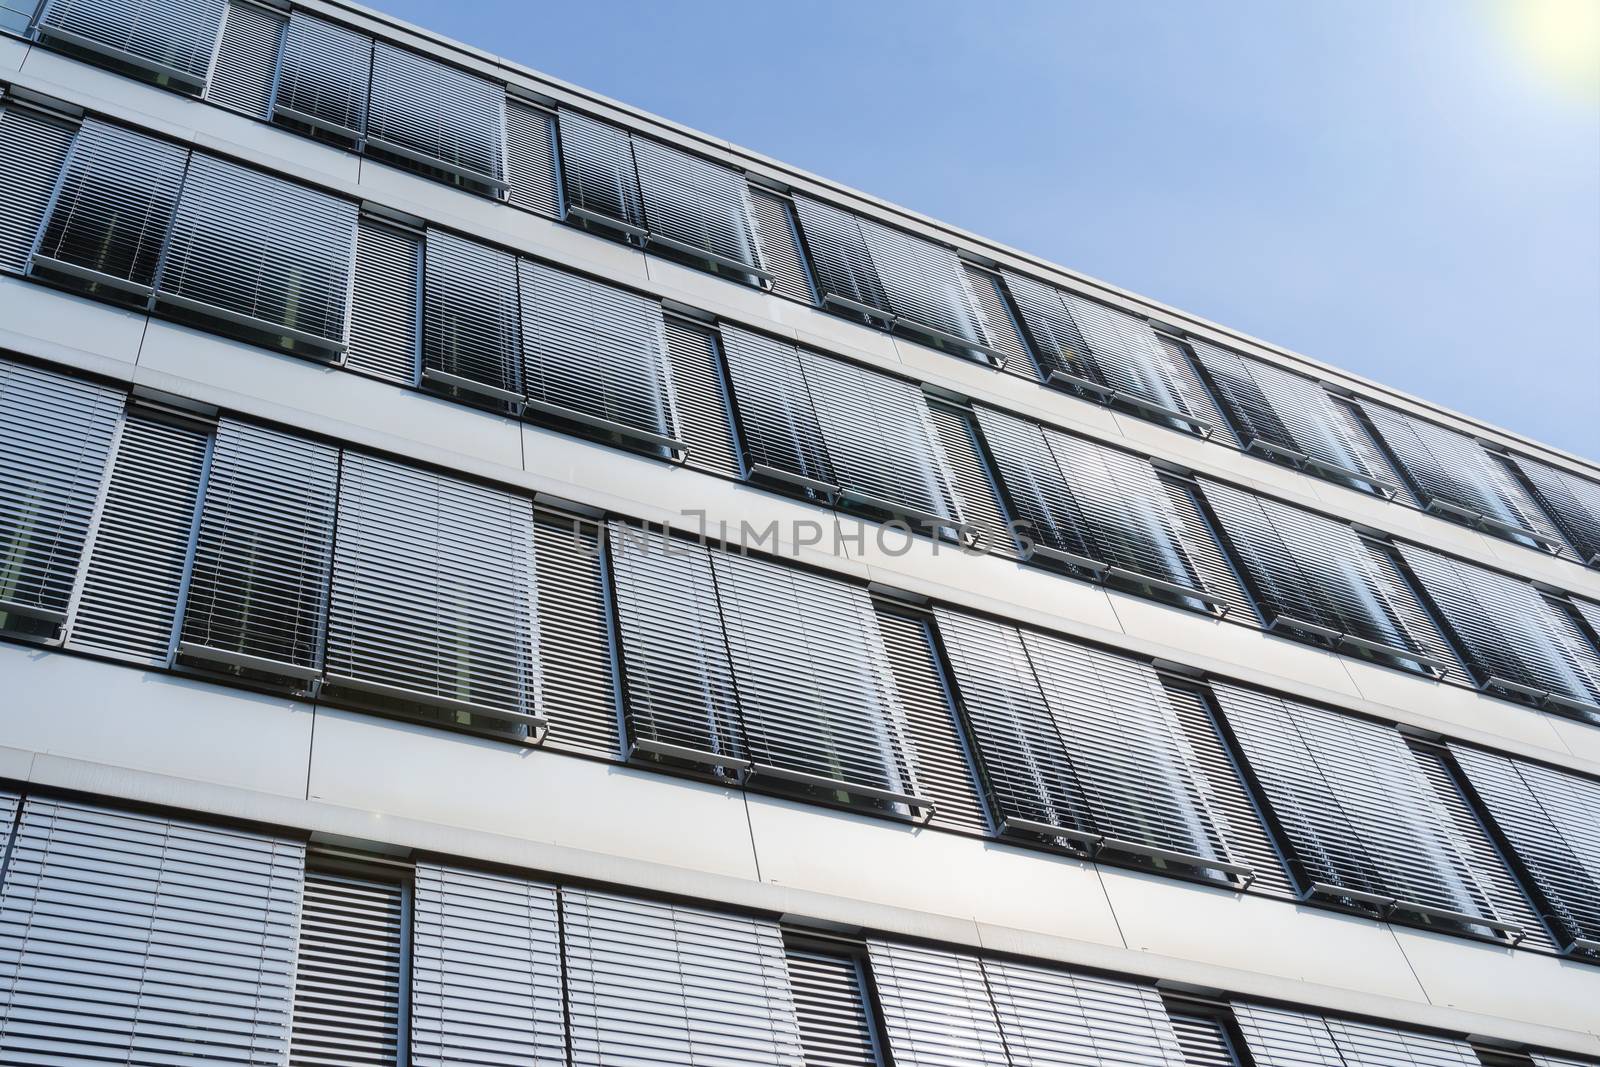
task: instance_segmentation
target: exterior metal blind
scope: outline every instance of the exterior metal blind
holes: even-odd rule
[[[510,201],[514,204],[547,216],[558,217],[561,213],[559,189],[556,167],[556,118],[548,110],[508,97],[506,103],[507,181],[510,187]]]
[[[1219,600],[1231,620],[1251,625],[1261,624],[1260,616],[1236,569],[1223,548],[1216,529],[1200,503],[1198,485],[1193,481],[1158,471],[1156,476],[1167,497],[1172,518],[1202,586]]]
[[[682,251],[705,253],[714,263],[760,268],[760,260],[742,173],[641,136],[631,138],[645,218],[653,240]]]
[[[206,489],[182,629],[181,654],[212,663],[309,680],[319,676],[339,470],[339,451],[328,445],[227,419],[219,427]]]
[[[963,268],[969,290],[973,295],[985,325],[985,331],[993,347],[1004,356],[1004,369],[1015,375],[1037,383],[1039,372],[1033,355],[1010,305],[1000,276],[994,272],[965,262]]]
[[[555,886],[510,876],[425,863],[416,867],[412,962],[411,1063],[417,1067],[518,1064],[534,1067],[565,1067],[566,1043],[558,895]]]
[[[471,725],[485,718],[527,723],[539,707],[532,509],[529,502],[512,494],[359,453],[346,453],[340,494],[326,665],[329,682],[345,689],[431,708],[445,720]]]
[[[733,401],[750,475],[776,477],[804,489],[808,494],[832,495],[837,489],[834,469],[825,444],[819,417],[811,401],[795,346],[726,323],[721,330]]]
[[[1096,370],[1091,364],[1088,346],[1063,301],[1061,291],[1052,285],[1008,271],[1003,274],[1006,287],[1021,317],[1041,372],[1047,380],[1056,374],[1099,383]]]
[[[969,290],[961,261],[952,250],[863,217],[857,220],[865,243],[888,301],[888,308],[896,314],[895,324],[940,343],[949,342],[987,353],[993,351],[977,306]]]
[[[1504,467],[1472,437],[1377,404],[1361,401],[1360,408],[1398,462],[1423,506],[1506,535],[1533,539],[1554,549],[1562,542],[1536,504]]]
[[[930,616],[880,603],[876,604],[877,622],[900,701],[905,712],[908,752],[920,792],[936,806],[930,825],[984,835],[990,829],[970,759],[935,646]]]
[[[539,573],[537,582],[541,685],[545,716],[551,721],[550,747],[608,758],[620,755],[619,718],[612,651],[610,614],[601,528],[596,522],[547,512],[535,512],[535,536]]]
[[[273,107],[274,117],[353,144],[363,137],[373,64],[373,40],[364,34],[296,11],[291,14],[284,36]]]
[[[50,0],[39,19],[38,32],[44,38],[138,68],[165,84],[196,93],[204,88],[226,9],[226,0]]]
[[[337,353],[344,351],[358,210],[356,203],[197,152],[191,160],[158,287],[165,302],[177,304],[180,309],[280,337],[289,346]]]
[[[150,291],[175,212],[190,153],[177,145],[93,120],[83,123],[68,159],[34,259],[34,267],[46,266],[92,285],[102,284],[143,297]]]
[[[1415,575],[1447,625],[1476,681],[1483,687],[1507,691],[1536,700],[1554,698],[1564,706],[1590,714],[1600,714],[1600,674],[1595,663],[1595,651],[1582,636],[1567,628],[1549,601],[1530,583],[1403,542],[1398,547],[1402,559]]]
[[[64,118],[7,99],[0,103],[0,196],[6,207],[0,214],[0,270],[25,273],[47,209],[79,125]]]
[[[1385,910],[1397,906],[1414,917],[1434,917],[1475,927],[1474,919],[1497,920],[1445,810],[1398,733],[1391,728],[1258,691],[1217,683],[1211,687],[1269,808],[1293,852],[1308,893]]]
[[[160,666],[171,662],[174,626],[182,601],[193,548],[199,499],[211,448],[210,434],[198,427],[166,421],[133,407],[126,415],[92,536],[66,637],[67,646],[119,659]]]
[[[521,290],[523,382],[530,403],[546,414],[570,417],[602,429],[616,429],[637,440],[660,445],[674,442],[675,430],[664,351],[662,312],[659,303],[637,294],[524,259],[518,265]]]
[[[1209,388],[1203,380],[1186,344],[1165,333],[1158,333],[1157,337],[1165,359],[1162,368],[1188,413],[1200,421],[1188,424],[1191,429],[1204,433],[1209,429],[1211,436],[1220,441],[1237,444]]]
[[[805,1067],[881,1067],[882,1061],[877,1046],[875,1027],[860,961],[848,951],[830,951],[792,942],[786,944],[788,979],[794,1002]]]
[[[788,198],[751,184],[748,193],[752,216],[761,248],[761,259],[771,278],[772,292],[809,304],[816,300],[806,259],[800,245],[792,201]]]
[[[929,417],[948,465],[953,489],[962,516],[975,537],[974,546],[990,552],[1015,556],[1017,545],[1009,525],[1009,520],[978,435],[975,417],[970,410],[930,400],[928,404]]]
[[[1600,483],[1579,476],[1538,461],[1518,456],[1514,461],[1517,468],[1532,486],[1539,502],[1557,523],[1581,560],[1591,565],[1600,565]]]
[[[344,367],[407,386],[416,385],[419,373],[422,301],[423,241],[421,234],[364,215],[359,221],[354,271],[350,334]],[[446,345],[455,337],[451,328],[440,326],[437,344]]]
[[[372,77],[367,120],[367,147],[420,167],[443,172],[446,177],[492,192],[504,191],[504,86],[423,56],[378,41],[374,44]]]
[[[1528,875],[1546,920],[1563,941],[1593,954],[1600,953],[1600,827],[1594,815],[1600,808],[1600,783],[1584,777],[1451,742],[1449,748],[1470,787]]]
[[[1200,479],[1203,494],[1270,627],[1282,627],[1319,637],[1353,651],[1374,651],[1398,658],[1403,666],[1433,665],[1419,644],[1405,628],[1391,597],[1408,592],[1383,581],[1365,544],[1348,524],[1206,479]]]
[[[559,117],[562,188],[569,208],[576,208],[586,216],[595,216],[620,224],[629,231],[642,235],[645,231],[646,222],[632,139],[626,129],[563,109]]]
[[[1209,430],[1215,423],[1197,403],[1198,393],[1173,370],[1172,358],[1153,328],[1147,323],[1127,313],[1064,291],[1061,297],[1084,342],[1093,373],[1085,377],[1116,392],[1116,398],[1143,408],[1147,413],[1175,418],[1190,426]]]
[[[208,100],[258,118],[270,118],[274,76],[279,62],[280,45],[286,21],[283,14],[247,0],[228,0],[226,18],[218,44],[210,84],[206,96]]]
[[[986,983],[983,963],[975,956],[872,939],[867,947],[894,1067],[1002,1067],[1010,1062]]]
[[[1480,1067],[1480,1061],[1470,1045],[1460,1040],[1244,1002],[1233,1002],[1233,1011],[1256,1067]]]
[[[764,1067],[801,1067],[804,1061],[779,927],[765,920],[570,888],[561,893],[572,1063],[577,1067],[598,1067],[615,1063],[680,1067],[733,1067],[742,1063]]]
[[[735,434],[717,334],[711,330],[674,317],[667,317],[664,322],[666,349],[673,385],[679,436],[687,448],[687,461],[690,466],[736,477],[743,476],[744,469]]]
[[[1186,1010],[1169,1001],[1167,1005],[1168,1017],[1183,1054],[1183,1062],[1190,1067],[1239,1067],[1239,1060],[1232,1040],[1219,1016],[1203,1012]]]
[[[808,251],[814,282],[824,303],[843,297],[845,308],[876,310],[878,319],[891,322],[894,314],[856,216],[825,203],[803,196],[794,196],[791,201]]]
[[[340,871],[307,869],[301,912],[289,1057],[289,1067],[395,1067],[399,1061],[400,1029],[406,961],[407,889],[401,881],[374,879]]]
[[[89,535],[91,518],[114,441],[124,398],[114,391],[0,359],[0,440],[6,441],[7,461],[0,465],[0,616],[6,628],[17,628],[20,616],[52,627],[64,621],[74,581]]]
[[[1432,613],[1423,602],[1411,577],[1402,565],[1396,547],[1390,543],[1376,541],[1361,537],[1374,575],[1405,631],[1434,662],[1445,667],[1459,679],[1470,679],[1470,673],[1444,634]]]
[[[614,524],[608,528],[630,739],[634,745],[659,755],[677,755],[705,765],[736,769],[747,765],[730,662],[717,603],[716,583],[705,548],[664,537],[654,543],[637,543],[626,528]]]
[[[0,897],[0,1058],[12,1063],[118,1062],[158,1063],[193,1057],[210,1064],[275,1065],[283,1062],[288,1041],[295,932],[300,903],[304,845],[294,840],[33,796],[24,805]]]
[[[1194,354],[1213,382],[1245,446],[1344,481],[1354,481],[1360,488],[1390,496],[1398,489],[1398,479],[1389,468],[1369,465],[1374,452],[1349,439],[1362,428],[1340,417],[1328,392],[1313,380],[1199,340],[1190,341]]]
[[[1185,1067],[1184,1053],[1160,997],[1153,987],[1019,962],[984,959],[982,966],[1010,1062],[1017,1065],[1048,1064],[1114,1064],[1120,1067]]]
[[[427,232],[424,278],[422,349],[424,375],[446,375],[437,381],[505,401],[519,400],[523,394],[518,272],[516,258],[510,253],[432,229]]]

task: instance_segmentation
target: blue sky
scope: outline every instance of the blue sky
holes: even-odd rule
[[[577,4],[376,0],[376,6],[421,25],[1143,294],[1591,458],[1600,458],[1600,0],[1137,0],[868,0],[761,3],[750,0],[587,0]]]

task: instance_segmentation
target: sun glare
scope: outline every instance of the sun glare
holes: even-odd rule
[[[1501,5],[1511,38],[1540,76],[1565,90],[1586,94],[1600,91],[1600,0],[1502,0]]]

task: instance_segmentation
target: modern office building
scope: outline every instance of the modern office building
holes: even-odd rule
[[[0,0],[0,1063],[918,1067],[1138,1064],[1202,1067],[1533,1067],[1600,1062],[1600,467],[365,10],[330,0]]]

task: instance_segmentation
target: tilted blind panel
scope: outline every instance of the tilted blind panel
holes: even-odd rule
[[[646,222],[651,233],[705,252],[718,259],[755,267],[759,265],[754,229],[746,197],[744,175],[724,166],[643,137],[632,138]]]
[[[284,37],[274,104],[279,118],[311,126],[313,130],[353,140],[360,137],[364,129],[373,62],[373,40],[364,34],[296,11],[291,14]]]
[[[506,141],[507,147],[506,176],[510,189],[510,200],[514,204],[550,217],[560,216],[555,150],[557,120],[548,110],[508,97],[506,101]]]
[[[219,426],[201,518],[182,629],[182,641],[216,651],[235,653],[271,664],[311,671],[319,668],[338,481],[339,450],[321,443],[228,419]]]
[[[717,336],[715,331],[669,316],[664,322],[666,348],[673,386],[679,437],[687,447],[688,465],[734,477],[742,476],[743,468],[733,425]]]
[[[1239,1067],[1239,1059],[1221,1016],[1202,1011],[1189,1011],[1168,1002],[1168,1014],[1174,1033],[1183,1052],[1183,1062],[1190,1067]]]
[[[1245,1002],[1234,1002],[1233,1011],[1257,1067],[1480,1067],[1480,1060],[1470,1045],[1462,1040]]]
[[[1398,552],[1394,545],[1361,538],[1372,573],[1401,626],[1423,652],[1459,679],[1469,678],[1470,674],[1441,629],[1436,619],[1417,593],[1415,585],[1400,563]]]
[[[795,196],[793,200],[799,225],[809,252],[813,277],[822,297],[833,295],[892,315],[892,309],[857,217],[850,213],[805,196]]]
[[[1155,987],[1013,961],[985,959],[982,964],[1011,1067],[1052,1067],[1059,1064],[1114,1064],[1120,1067],[1185,1067],[1184,1052]]]
[[[1600,562],[1600,484],[1542,462],[1518,456],[1515,461],[1517,467],[1533,486],[1539,502],[1557,523],[1581,560],[1592,564]]]
[[[270,1067],[285,1061],[304,853],[301,841],[34,796],[23,807],[0,900],[0,1060],[10,1063],[118,1062],[165,1063],[191,1057],[209,1063]]]
[[[1203,380],[1185,344],[1164,333],[1158,333],[1158,340],[1164,359],[1160,367],[1177,396],[1181,397],[1183,409],[1192,417],[1211,428],[1211,437],[1234,445],[1238,443],[1227,427],[1220,409],[1209,388]]]
[[[772,292],[810,304],[816,299],[805,257],[800,247],[792,203],[787,198],[752,184],[748,190],[752,216],[761,247],[763,265],[772,276]]]
[[[618,1063],[680,1067],[735,1067],[746,1064],[768,1067],[800,1067],[804,1063],[781,932],[766,920],[569,888],[561,894],[572,1063],[577,1067],[597,1067]]]
[[[888,305],[904,323],[932,328],[938,334],[987,348],[989,342],[982,320],[968,287],[961,262],[953,250],[863,217],[858,222],[877,275],[888,300]]]
[[[504,87],[459,69],[379,41],[374,45],[372,77],[367,122],[368,145],[428,165],[442,165],[447,171],[493,185],[501,184],[503,165]]]
[[[1062,297],[1085,342],[1098,377],[1109,387],[1170,411],[1202,417],[1200,412],[1192,411],[1168,366],[1168,357],[1155,331],[1150,325],[1128,313],[1070,293],[1063,293]]]
[[[163,421],[134,408],[126,414],[97,521],[67,637],[68,646],[138,663],[165,665],[170,659],[174,629],[192,551],[200,489],[210,450],[209,434],[200,429]]]
[[[189,155],[186,148],[91,119],[80,131],[67,160],[61,184],[40,239],[37,255],[130,284],[135,289],[151,287],[176,209]]]
[[[1093,830],[1109,839],[1214,860],[1231,861],[1218,820],[1211,810],[1209,788],[1200,776],[1196,757],[1154,670],[1148,665],[1039,633],[1024,631],[1021,639],[1088,808]]]
[[[545,713],[552,723],[548,746],[614,759],[620,750],[615,670],[613,666],[605,566],[602,556],[602,532],[596,522],[539,511],[535,517],[535,536],[539,573],[537,585],[541,683]]]
[[[0,270],[26,272],[33,247],[78,127],[76,122],[8,100],[0,106],[0,197],[4,198],[5,210],[0,212]]]
[[[911,383],[805,350],[800,350],[800,364],[838,485],[847,493],[863,494],[867,503],[902,510],[909,515],[960,519],[949,482],[948,464],[930,422],[927,403],[921,391]]]
[[[674,430],[663,346],[661,305],[643,296],[525,259],[518,264],[522,302],[523,383],[530,399],[564,410],[668,438]]]
[[[1398,733],[1390,728],[1261,692],[1218,683],[1211,688],[1301,867],[1311,881],[1490,920],[1496,918],[1442,807]]]
[[[612,569],[631,738],[665,744],[699,753],[746,758],[731,670],[718,607],[716,583],[705,548],[684,541],[638,541],[639,533],[614,524],[609,529]]]
[[[975,416],[969,411],[949,405],[929,402],[929,417],[948,463],[954,490],[964,520],[976,535],[975,545],[987,551],[1015,555],[1016,541],[1009,526],[1009,521],[978,437]]]
[[[1600,832],[1594,814],[1600,807],[1600,783],[1588,778],[1454,743],[1448,747],[1489,816],[1519,858],[1556,933],[1567,942],[1581,938],[1593,944],[1600,943]]]
[[[345,454],[339,503],[326,666],[329,675],[394,688],[424,701],[436,699],[487,709],[534,715],[539,705],[532,508],[525,498],[364,454]]]
[[[1026,539],[1035,545],[1089,559],[1094,551],[1083,529],[1082,510],[1045,440],[1041,426],[991,408],[975,404],[976,419],[1012,513]]]
[[[1530,583],[1402,542],[1399,553],[1436,606],[1461,647],[1468,664],[1480,685],[1503,680],[1539,693],[1549,691],[1587,705],[1600,705],[1600,681],[1587,666],[1594,650],[1584,651],[1582,637],[1565,631],[1550,604]]]
[[[1022,275],[1006,272],[1004,276],[1007,288],[1023,321],[1041,370],[1047,378],[1053,371],[1098,381],[1097,371],[1089,362],[1089,350],[1081,332],[1063,302],[1061,292],[1056,287]]]
[[[983,834],[989,829],[974,774],[933,641],[930,618],[920,613],[912,613],[879,603],[877,607],[877,622],[905,715],[908,752],[920,793],[936,805],[931,826]]]
[[[835,484],[835,474],[794,345],[726,324],[721,331],[733,397],[747,461],[752,468],[764,467],[827,484]]]
[[[893,1063],[898,1067],[1003,1067],[1011,1063],[985,980],[983,963],[975,956],[910,945],[874,940],[869,942],[870,961]]]
[[[206,94],[211,101],[258,118],[270,117],[274,75],[279,61],[280,41],[287,21],[282,14],[246,0],[229,0],[226,18],[218,45],[211,83]]]
[[[447,373],[507,394],[522,395],[522,360],[517,259],[509,253],[432,229],[427,232],[424,278],[422,353],[424,369]]]
[[[36,613],[48,622],[63,620],[89,532],[91,516],[109,458],[124,400],[115,391],[0,359],[0,440],[6,441],[7,461],[0,465],[0,615]]]
[[[903,714],[869,597],[865,588],[789,566],[717,551],[712,557],[730,659],[751,758],[759,765],[903,793],[914,792],[904,757]]]
[[[412,940],[411,1063],[417,1067],[492,1067],[513,1063],[535,1067],[564,1067],[566,1061],[559,905],[555,886],[507,875],[422,863],[416,869]]]
[[[358,209],[355,203],[198,152],[191,160],[159,285],[161,291],[270,327],[279,327],[344,347]]]
[[[1253,625],[1260,623],[1260,617],[1233,564],[1222,546],[1212,522],[1200,505],[1197,485],[1191,481],[1163,472],[1156,475],[1170,505],[1170,513],[1202,586],[1224,605],[1231,620]]]
[[[344,367],[407,386],[416,385],[419,369],[423,252],[423,239],[419,234],[364,216],[359,221],[354,273],[349,344]]]
[[[226,9],[225,0],[50,0],[39,21],[40,34],[98,53],[122,59],[174,80],[183,88],[203,88]]]
[[[308,869],[306,873],[301,915],[289,1060],[290,1067],[394,1067],[399,1049],[407,898],[403,884],[328,870]]]
[[[597,214],[641,230],[646,224],[632,139],[625,129],[564,109],[559,116],[563,190],[569,206]]]
[[[789,983],[793,997],[806,1067],[881,1067],[871,1010],[858,961],[848,953],[836,953],[789,944],[786,953]]]
[[[1013,819],[1083,832],[1089,831],[1091,819],[1058,728],[1035,677],[1021,634],[1013,627],[939,608],[935,610],[939,633],[950,662],[959,699],[983,768],[986,785],[1000,821]]]
[[[1006,299],[1003,286],[998,275],[986,269],[964,263],[963,269],[969,290],[974,297],[991,346],[1005,357],[1005,370],[1026,379],[1037,381],[1037,371],[1034,358]]]

